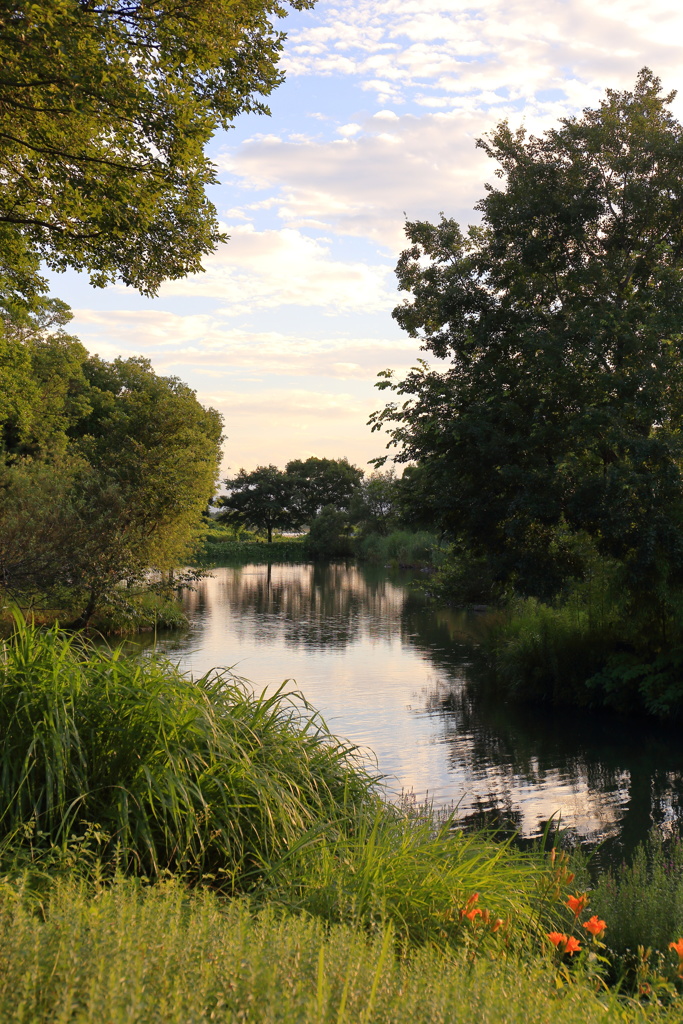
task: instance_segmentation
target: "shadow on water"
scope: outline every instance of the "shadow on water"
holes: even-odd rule
[[[408,585],[416,574],[344,564],[225,566],[184,596],[184,607],[193,625],[189,635],[169,637],[160,645],[166,653],[204,671],[212,664],[227,664],[225,650],[246,658],[246,672],[269,652],[326,716],[332,708],[335,728],[369,746],[391,761],[395,745],[398,783],[437,793],[437,803],[460,805],[459,820],[464,824],[487,824],[531,838],[540,835],[557,810],[578,841],[602,844],[601,858],[618,859],[646,837],[653,825],[674,830],[683,820],[683,751],[678,732],[661,725],[576,709],[555,710],[504,703],[488,683],[477,662],[476,641],[482,618],[427,605],[423,597]]]

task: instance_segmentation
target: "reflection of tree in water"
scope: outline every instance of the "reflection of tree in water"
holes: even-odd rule
[[[429,658],[453,680],[451,687],[439,687],[425,697],[425,712],[442,719],[452,768],[464,766],[472,777],[483,779],[492,774],[503,780],[504,793],[480,801],[469,816],[474,821],[497,820],[501,823],[521,820],[511,794],[515,782],[540,787],[552,776],[604,795],[609,818],[616,807],[620,833],[607,844],[628,850],[644,839],[651,827],[668,822],[683,823],[683,753],[677,732],[659,723],[628,719],[580,708],[546,709],[506,702],[494,691],[466,640],[477,636],[477,620],[454,612],[434,615],[406,606],[402,635]]]
[[[201,581],[194,592],[187,594],[184,600],[186,611],[194,617],[199,617],[215,602],[226,604],[236,613],[234,627],[238,637],[252,637],[258,642],[267,642],[278,635],[288,646],[320,649],[343,648],[355,641],[363,634],[373,639],[389,640],[399,635],[402,610],[406,600],[405,591],[391,583],[384,573],[336,564],[292,565],[274,564],[270,565],[252,565],[220,570],[214,579]]]

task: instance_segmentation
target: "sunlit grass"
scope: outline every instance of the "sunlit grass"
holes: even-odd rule
[[[3,969],[0,975],[0,1019],[8,1024],[54,1022],[106,1022],[110,1024],[185,1024],[203,1021],[309,1024],[470,1024],[475,1020],[495,1024],[602,1024],[680,1020],[680,1010],[644,1006],[606,991],[599,992],[586,980],[557,988],[557,974],[550,958],[525,959],[503,954],[471,960],[466,951],[447,955],[430,946],[404,957],[396,954],[392,927],[381,927],[372,936],[346,925],[325,926],[321,920],[268,910],[253,913],[245,900],[224,901],[206,892],[191,894],[173,881],[146,889],[136,882],[119,880],[112,887],[88,888],[73,881],[57,883],[49,896],[38,905],[6,884],[0,891],[0,935]]]

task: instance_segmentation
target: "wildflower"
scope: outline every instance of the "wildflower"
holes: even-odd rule
[[[679,977],[683,978],[683,936],[676,942],[672,942],[669,944],[669,948],[674,950],[677,954],[679,959],[679,972],[678,970]]]
[[[492,934],[498,931],[504,923],[502,919],[496,918],[491,927]]]
[[[606,922],[598,918],[597,915],[593,915],[590,919],[583,923],[583,927],[594,937],[598,938],[604,933],[606,926]]]
[[[482,911],[479,909],[473,909],[466,912],[464,916],[469,920],[472,921],[479,915],[480,916],[482,915]]]
[[[476,914],[472,913],[472,908],[479,898],[479,893],[475,891],[468,899],[463,909],[460,910],[460,917],[461,921],[465,917],[472,921]]]
[[[546,934],[550,940],[561,953],[568,953],[572,955],[581,949],[580,942],[572,936],[567,936],[566,934],[557,932],[551,932]]]
[[[576,920],[579,915],[586,907],[588,903],[588,897],[586,893],[579,895],[569,896],[565,905],[569,907],[573,912]]]

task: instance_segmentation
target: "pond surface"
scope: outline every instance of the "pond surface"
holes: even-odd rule
[[[508,704],[488,693],[471,662],[472,642],[482,627],[482,617],[431,607],[409,586],[411,575],[352,565],[273,565],[221,567],[182,597],[191,625],[189,632],[158,640],[156,647],[197,677],[215,666],[231,667],[260,691],[289,680],[324,717],[332,731],[373,752],[392,793],[413,792],[418,800],[428,796],[437,806],[458,806],[458,816],[470,821],[497,815],[528,837],[539,835],[552,815],[583,841],[607,840],[605,848],[632,848],[656,822],[665,829],[675,827],[683,816],[683,747],[678,733],[659,726],[577,711],[545,712]]]

